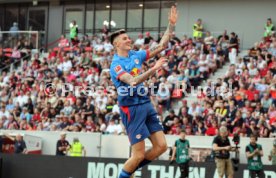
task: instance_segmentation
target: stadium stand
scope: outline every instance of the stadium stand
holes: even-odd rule
[[[276,37],[267,38],[255,44],[244,57],[237,57],[236,52],[240,51],[238,36],[232,32],[229,36],[226,32],[215,38],[209,32],[204,39],[193,39],[186,36],[180,39],[174,35],[167,49],[160,54],[143,65],[142,73],[151,67],[160,56],[166,56],[169,61],[158,73],[144,84],[149,87],[157,86],[151,94],[151,99],[158,112],[166,133],[177,135],[185,128],[187,135],[198,135],[215,136],[220,125],[226,125],[231,134],[238,133],[242,136],[248,136],[252,133],[258,133],[260,137],[267,137],[276,132],[276,110],[275,106],[276,98],[275,79],[276,67]],[[97,36],[81,38],[73,47],[69,40],[62,36],[57,47],[50,48],[47,53],[30,54],[31,45],[21,41],[13,48],[0,49],[1,68],[5,68],[17,60],[23,60],[21,66],[15,70],[9,71],[3,70],[0,79],[1,96],[0,129],[40,130],[49,131],[61,130],[66,131],[89,132],[101,132],[107,134],[125,134],[125,130],[120,122],[119,109],[116,98],[116,92],[110,79],[109,68],[114,50],[105,33]],[[230,60],[231,64],[226,74],[213,83],[208,79],[212,76]],[[157,44],[157,39],[151,40],[149,44],[144,45],[142,39],[137,44],[133,38],[133,46],[135,50],[151,48]],[[196,91],[198,101],[188,105],[186,98]],[[206,83],[206,88],[198,91],[193,89]],[[174,107],[180,100],[182,104],[178,107]],[[32,56],[23,59],[27,54]],[[27,53],[23,53],[23,49],[27,49]]]

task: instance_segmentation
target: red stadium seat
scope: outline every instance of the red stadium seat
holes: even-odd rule
[[[178,99],[182,98],[183,94],[182,90],[180,89],[174,89],[172,93],[172,94],[171,98]]]

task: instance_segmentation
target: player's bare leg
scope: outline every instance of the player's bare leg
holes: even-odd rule
[[[148,150],[145,153],[145,155],[143,161],[136,167],[135,171],[140,168],[148,164],[162,154],[167,150],[167,145],[164,133],[163,131],[158,131],[154,133],[149,137],[149,138],[153,146]]]
[[[123,170],[120,175],[119,178],[129,178],[131,175],[136,169],[140,163],[140,162],[144,160],[145,156],[145,142],[144,140],[142,141],[137,143],[133,145],[132,146],[132,154],[130,158],[128,159],[124,165]]]
[[[149,160],[153,160],[155,159],[162,154],[167,150],[167,145],[164,133],[163,131],[159,131],[154,133],[149,137],[149,138],[152,144],[153,145],[151,149],[147,150],[145,154],[145,159]]]

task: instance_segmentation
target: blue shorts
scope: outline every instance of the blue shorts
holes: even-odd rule
[[[149,102],[141,104],[130,106],[122,106],[121,105],[120,110],[122,121],[126,129],[131,145],[133,145],[147,138],[153,133],[159,131],[163,131],[163,127],[161,122],[160,121],[157,116],[157,113],[153,106],[150,102]]]

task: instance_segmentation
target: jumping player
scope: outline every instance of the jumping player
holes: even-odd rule
[[[117,90],[121,117],[131,143],[132,155],[126,162],[118,178],[130,178],[133,173],[138,169],[149,163],[167,150],[167,146],[163,130],[162,125],[157,117],[157,113],[152,105],[144,87],[143,82],[156,72],[166,61],[166,59],[162,58],[157,61],[154,67],[143,73],[140,73],[143,62],[148,59],[153,57],[165,49],[170,39],[171,34],[174,30],[178,15],[175,6],[172,6],[168,16],[169,23],[167,29],[158,45],[151,49],[148,50],[132,51],[131,41],[125,31],[126,30],[120,30],[115,32],[110,35],[110,39],[116,51],[110,69],[111,78]],[[150,150],[145,151],[145,138],[149,138],[153,146]]]

